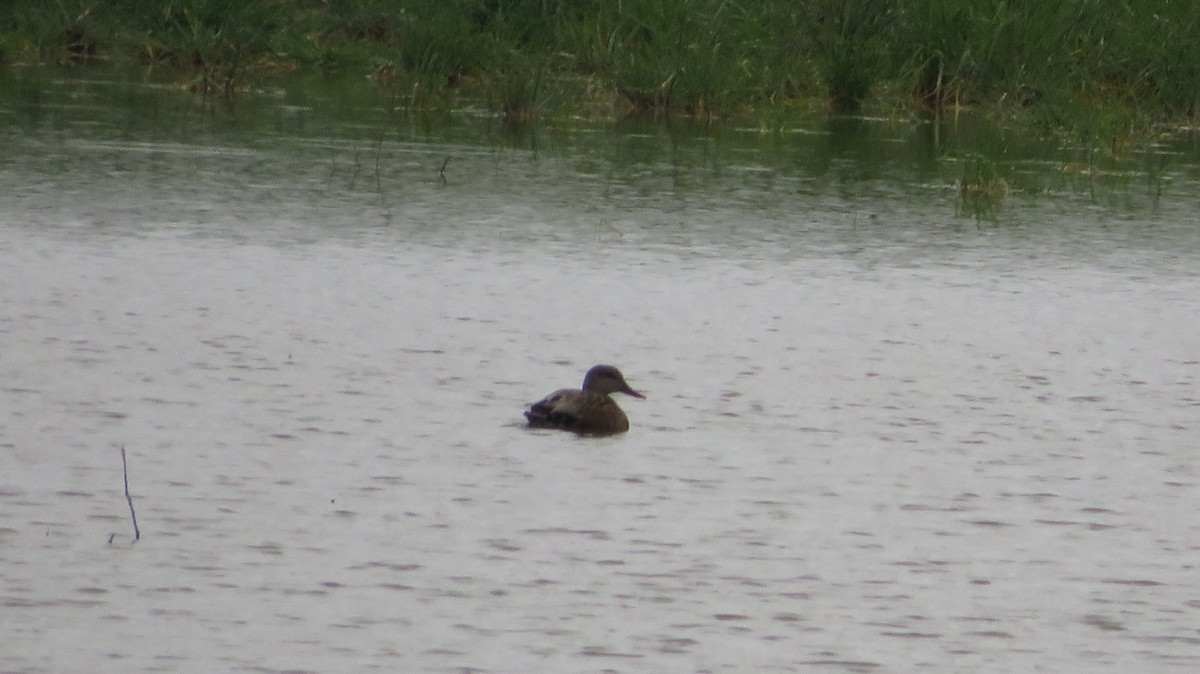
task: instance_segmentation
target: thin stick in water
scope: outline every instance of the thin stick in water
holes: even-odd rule
[[[124,491],[130,510],[135,536],[134,542],[140,540],[140,531],[137,523],[135,511],[129,489],[126,450],[124,445],[121,445],[121,452],[123,468],[124,486]]]
[[[450,158],[448,155],[444,160],[439,170],[439,175],[444,185],[447,181],[445,175],[445,170],[447,165]]]

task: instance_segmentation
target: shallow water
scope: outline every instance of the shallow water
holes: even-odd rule
[[[318,130],[285,120],[313,113],[283,104],[275,131],[239,136],[223,112],[186,123],[165,112],[155,128],[188,127],[184,137],[123,126],[108,103],[78,114],[64,107],[10,108],[0,169],[0,458],[0,670],[16,672],[285,671],[831,671],[1194,671],[1200,664],[1198,377],[1200,373],[1200,228],[1192,164],[1165,171],[1166,195],[1148,201],[1140,175],[1094,192],[1022,164],[1048,191],[1011,194],[992,223],[960,215],[952,181],[918,159],[914,169],[835,151],[811,165],[833,136],[817,130],[794,162],[758,140],[660,135],[641,129],[553,130],[535,147],[470,139],[471,124],[418,137]],[[587,439],[520,427],[521,406],[580,377],[595,362],[615,362],[648,400],[622,400],[634,429],[617,438]],[[142,538],[134,545],[121,476],[122,445]],[[877,122],[874,143],[909,133]]]

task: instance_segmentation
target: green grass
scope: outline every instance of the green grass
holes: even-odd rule
[[[524,123],[580,104],[566,100],[572,95],[585,97],[592,108],[654,116],[688,115],[708,122],[818,106],[833,112],[981,109],[991,116],[1113,149],[1157,124],[1194,120],[1200,111],[1200,12],[1178,0],[1062,0],[1052,3],[997,3],[991,0],[761,0],[753,3],[731,0],[343,0],[126,0],[7,0],[0,4],[0,62],[127,62],[174,70],[182,83],[203,94],[231,96],[283,70],[311,69],[374,77],[404,108],[451,104],[463,95],[481,96],[490,111],[508,121]]]
[[[827,89],[831,107],[835,112],[851,113],[858,112],[881,76],[888,55],[887,32],[894,21],[896,12],[888,0],[817,0],[807,4],[807,12],[797,18],[809,45],[809,54]]]

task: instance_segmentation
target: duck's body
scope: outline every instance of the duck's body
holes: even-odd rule
[[[620,392],[639,398],[645,397],[631,388],[625,381],[619,370],[611,365],[598,365],[588,370],[581,389],[561,389],[532,404],[524,413],[531,427],[562,429],[588,435],[608,435],[626,432],[630,426],[625,414],[609,394]]]

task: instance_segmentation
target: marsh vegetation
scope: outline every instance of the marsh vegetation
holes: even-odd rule
[[[317,70],[372,77],[405,109],[449,107],[466,98],[483,101],[491,112],[516,123],[547,115],[612,114],[685,115],[708,120],[753,119],[769,126],[797,109],[892,114],[914,110],[949,115],[967,108],[1050,132],[1065,130],[1100,144],[1120,144],[1159,125],[1194,120],[1200,89],[1200,16],[1190,4],[1163,0],[1065,0],[1054,3],[996,3],[985,0],[841,0],[730,2],[726,0],[650,0],[638,3],[560,0],[267,0],[132,0],[118,4],[90,0],[9,0],[0,11],[0,62],[129,63],[178,71],[180,83],[205,94],[229,96],[261,86],[282,71]]]

